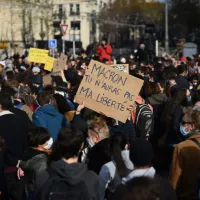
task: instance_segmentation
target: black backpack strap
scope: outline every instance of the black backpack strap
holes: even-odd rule
[[[192,141],[200,148],[200,142],[195,138],[190,138],[192,139],[188,139]]]

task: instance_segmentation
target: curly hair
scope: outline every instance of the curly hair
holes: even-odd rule
[[[200,111],[198,110],[193,110],[191,117],[192,117],[192,122],[194,123],[195,127],[196,130],[200,130]]]

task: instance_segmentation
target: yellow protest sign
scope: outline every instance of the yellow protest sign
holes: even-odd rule
[[[127,109],[130,106],[135,104],[135,100],[139,93],[143,84],[143,80],[137,78],[130,75],[119,70],[108,66],[96,61],[92,60],[89,65],[88,70],[87,70],[78,90],[75,99],[75,101],[80,104],[84,102],[86,107],[97,112],[107,116],[125,123],[130,113]]]
[[[48,71],[52,71],[53,65],[54,67],[54,61],[57,59],[47,56],[46,57],[45,65],[44,69]]]
[[[45,64],[46,60],[46,56],[48,56],[48,52],[50,51],[41,49],[34,48],[30,48],[29,52],[28,61],[31,62],[41,63]]]

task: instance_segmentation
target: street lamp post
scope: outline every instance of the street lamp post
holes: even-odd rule
[[[168,28],[169,30],[168,23],[168,0],[165,0],[165,50],[168,54],[169,50],[169,33]]]
[[[73,31],[73,55],[75,59],[76,51],[76,45],[75,40],[76,42],[75,37],[75,28]]]

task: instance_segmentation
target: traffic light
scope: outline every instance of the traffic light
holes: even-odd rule
[[[59,6],[59,19],[62,20],[63,16],[63,11],[61,3]]]

